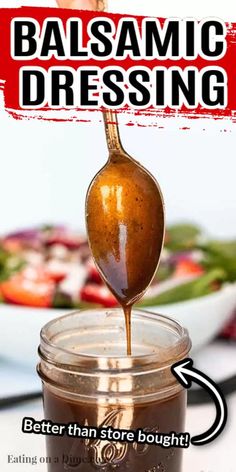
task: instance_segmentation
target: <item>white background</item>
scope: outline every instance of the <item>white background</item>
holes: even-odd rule
[[[44,222],[67,222],[73,226],[84,228],[84,205],[85,193],[91,178],[106,160],[107,153],[102,124],[54,123],[35,121],[15,121],[4,112],[2,103],[0,114],[1,145],[0,190],[0,201],[2,205],[0,232],[22,226]],[[235,186],[236,163],[235,148],[236,126],[225,121],[203,120],[183,120],[169,119],[164,121],[165,129],[149,128],[121,127],[121,135],[127,151],[152,171],[161,184],[166,203],[167,221],[173,221],[186,219],[198,222],[212,234],[227,237],[236,235],[235,220],[236,207]],[[216,2],[212,0],[195,2],[168,0],[161,2],[154,0],[110,0],[110,10],[160,16],[196,17],[217,16],[227,20],[236,20],[235,1]],[[54,0],[26,0],[22,1],[0,0],[0,7],[27,5],[43,6],[55,6]],[[191,129],[186,131],[178,129],[191,124]]]

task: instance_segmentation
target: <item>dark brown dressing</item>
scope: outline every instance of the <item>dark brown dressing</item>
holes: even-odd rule
[[[128,356],[132,354],[131,337],[131,317],[132,305],[128,305],[130,306],[123,306],[124,315],[125,317],[126,331],[127,349],[127,354]]]
[[[102,277],[123,308],[126,320],[127,346],[127,353],[131,355],[131,308],[142,296],[151,282],[157,268],[163,243],[164,231],[164,207],[160,188],[152,175],[125,152],[121,144],[116,116],[108,111],[104,116],[107,141],[109,152],[109,158],[107,163],[94,178],[88,190],[86,202],[86,213],[87,231],[91,249],[95,262]]]
[[[50,459],[48,466],[48,472],[63,472],[67,471],[82,472],[91,472],[95,471],[108,472],[115,470],[119,472],[181,472],[182,448],[165,449],[160,446],[132,443],[102,441],[98,439],[82,439],[69,437],[65,435],[61,437],[53,436],[47,436],[47,455]],[[178,433],[184,431],[184,423],[186,403],[186,392],[182,391],[169,398],[146,403],[125,405],[102,405],[98,403],[74,401],[65,397],[59,397],[45,385],[44,390],[44,399],[45,417],[53,422],[66,424],[75,422],[82,426],[86,426],[102,428],[110,426],[114,428],[132,430],[143,429],[144,431],[169,433],[173,430]]]

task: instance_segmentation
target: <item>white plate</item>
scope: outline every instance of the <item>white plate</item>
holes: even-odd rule
[[[196,351],[211,341],[220,331],[225,324],[229,319],[236,305],[236,283],[226,286],[216,293],[196,299],[184,302],[162,306],[148,308],[148,310],[156,313],[165,314],[177,320],[182,325],[186,327],[189,331],[193,346],[193,350]],[[69,312],[68,310],[50,309],[42,309],[22,307],[2,304],[0,307],[0,357],[4,357],[16,362],[30,366],[35,366],[37,362],[37,349],[40,339],[40,331],[43,325],[54,318]]]

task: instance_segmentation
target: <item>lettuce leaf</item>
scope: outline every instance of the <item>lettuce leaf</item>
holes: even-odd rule
[[[228,281],[232,282],[236,281],[236,241],[211,241],[203,245],[201,249],[204,251],[205,255],[203,265],[208,270],[212,270],[218,267],[220,267],[225,271],[226,275]]]
[[[25,263],[22,258],[16,255],[10,253],[0,248],[0,282],[6,280],[12,276],[15,273],[21,270],[25,264]]]
[[[192,249],[196,248],[198,244],[200,235],[202,234],[202,230],[198,226],[190,224],[178,224],[176,225],[172,225],[167,228],[166,236],[165,247],[173,251],[180,251]]]
[[[226,280],[226,274],[223,269],[217,268],[189,282],[184,283],[166,291],[154,297],[142,300],[137,306],[144,307],[149,307],[158,305],[162,305],[179,302],[201,297],[209,294],[215,291],[215,284],[220,282],[221,283]]]

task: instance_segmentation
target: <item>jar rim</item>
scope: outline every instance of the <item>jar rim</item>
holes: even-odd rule
[[[164,361],[160,360],[158,352],[128,356],[126,355],[117,356],[101,355],[73,351],[62,346],[58,346],[54,340],[49,338],[48,333],[56,323],[60,323],[74,316],[78,316],[90,312],[97,312],[106,314],[120,315],[122,310],[118,308],[113,309],[84,309],[75,311],[54,319],[43,326],[40,333],[41,343],[39,349],[39,356],[45,361],[57,365],[57,367],[66,369],[69,365],[74,371],[77,367],[87,369],[91,372],[102,371],[106,372],[119,371],[119,373],[131,370],[137,370],[150,368],[155,366],[155,370],[161,369],[171,365],[175,362],[186,357],[191,349],[191,341],[187,329],[183,327],[174,319],[168,316],[159,314],[144,310],[134,308],[132,315],[133,319],[139,317],[145,317],[145,321],[154,321],[163,327],[174,332],[178,338],[173,344],[167,348],[168,354]],[[66,360],[61,361],[56,358],[58,353],[70,357]]]

